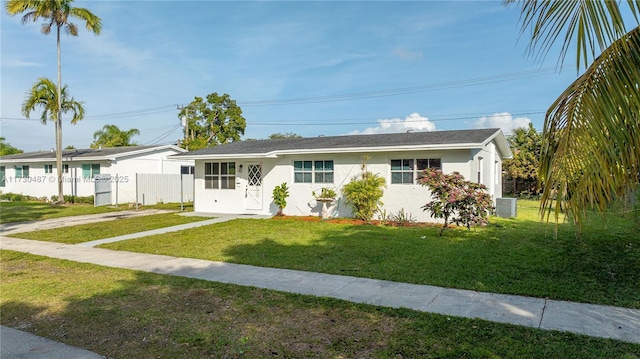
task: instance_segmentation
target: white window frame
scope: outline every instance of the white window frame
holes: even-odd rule
[[[293,182],[296,184],[310,183],[333,184],[334,180],[335,164],[333,160],[293,160]]]
[[[27,165],[22,165],[18,166],[14,166],[15,174],[15,178],[28,178],[29,176],[29,166]]]
[[[390,183],[393,185],[409,185],[416,184],[417,180],[424,169],[431,168],[442,169],[442,159],[435,157],[433,158],[399,158],[390,160]],[[400,178],[401,182],[394,182],[394,174],[401,174]],[[400,161],[400,165],[398,169],[397,163],[394,170],[394,161]]]
[[[204,162],[204,189],[219,190],[235,190],[236,172],[236,162]]]
[[[100,174],[100,164],[93,163],[93,164],[89,163],[89,164],[84,163],[86,164],[82,164],[82,178],[93,178],[97,175]],[[88,173],[86,172],[88,169]]]

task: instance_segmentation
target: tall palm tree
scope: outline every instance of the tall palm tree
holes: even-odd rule
[[[12,16],[22,13],[25,13],[22,18],[22,23],[34,22],[42,18],[47,21],[42,26],[41,31],[45,34],[49,34],[52,27],[56,26],[57,54],[57,98],[62,99],[62,93],[61,56],[60,39],[61,28],[64,28],[67,34],[74,36],[78,36],[78,26],[70,21],[70,16],[85,21],[87,30],[97,35],[100,33],[102,27],[101,19],[86,9],[74,7],[72,5],[73,0],[10,0],[5,3],[5,8],[8,14]],[[62,109],[59,105],[57,109],[56,122],[56,160],[58,175],[58,202],[64,202],[62,180]],[[57,103],[61,104],[64,102],[59,100]]]
[[[93,133],[94,142],[89,146],[92,148],[130,146],[137,145],[137,143],[132,142],[131,139],[134,135],[140,135],[139,129],[121,130],[115,125],[104,125],[103,128]]]
[[[563,64],[567,51],[576,42],[578,72],[583,65],[586,71],[565,90],[551,106],[546,114],[540,163],[540,176],[543,191],[541,208],[547,219],[554,210],[556,222],[564,205],[572,213],[579,229],[588,208],[595,208],[604,213],[608,205],[636,190],[640,180],[640,84],[640,1],[611,1],[595,0],[591,1],[565,0],[543,1],[524,0],[517,3],[521,8],[522,34],[530,33],[530,52],[545,56],[557,40],[562,40],[559,64]],[[636,21],[630,31],[625,24],[621,4],[626,4],[629,9],[629,15]],[[516,0],[505,0],[508,5]]]

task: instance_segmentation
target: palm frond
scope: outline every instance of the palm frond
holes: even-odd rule
[[[559,65],[563,64],[567,53],[575,40],[576,44],[576,60],[578,69],[583,65],[587,67],[588,62],[627,32],[623,17],[620,11],[619,2],[613,1],[550,1],[524,0],[504,0],[505,4],[519,3],[522,7],[521,16],[522,27],[521,31],[522,35],[531,29],[529,48],[530,55],[538,52],[539,59],[543,59],[548,53],[556,42],[564,35],[560,52]],[[625,3],[630,9],[637,23],[640,12],[640,1],[629,0]]]
[[[540,176],[543,188],[542,205],[545,210],[556,208],[556,221],[563,203],[573,215],[577,223],[581,224],[586,208],[596,208],[603,212],[608,204],[637,187],[639,179],[640,161],[640,27],[637,27],[616,41],[600,55],[586,71],[564,91],[547,112],[543,134],[543,143],[540,164]]]

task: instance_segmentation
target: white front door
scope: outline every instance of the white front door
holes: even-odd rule
[[[263,210],[262,171],[262,165],[259,163],[247,163],[247,185],[245,189],[245,209],[250,210]]]

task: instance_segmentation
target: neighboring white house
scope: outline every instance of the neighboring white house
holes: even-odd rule
[[[186,152],[184,149],[171,145],[161,145],[159,146],[135,146],[94,149],[75,149],[63,151],[63,191],[65,195],[80,196],[94,196],[96,174],[106,178],[107,182],[111,183],[111,203],[136,202],[136,174],[171,174],[190,173],[194,161],[186,159],[168,159],[169,156]],[[55,151],[38,151],[4,156],[0,156],[0,192],[5,193],[15,193],[38,197],[50,198],[58,193]]]
[[[341,136],[271,140],[255,140],[236,142],[172,156],[174,158],[195,160],[195,211],[219,213],[274,215],[278,209],[273,202],[272,193],[274,187],[286,182],[290,188],[284,215],[319,215],[322,206],[314,198],[311,193],[325,187],[333,188],[337,192],[355,176],[359,174],[363,156],[368,156],[368,170],[385,177],[387,184],[382,200],[384,204],[382,208],[389,214],[394,214],[403,209],[419,221],[434,221],[421,207],[430,201],[429,190],[415,182],[419,174],[425,167],[437,167],[448,173],[459,171],[466,179],[485,184],[494,198],[501,197],[502,160],[513,156],[502,130],[496,129],[468,130]],[[330,208],[331,216],[347,217],[353,215],[343,198],[338,198]]]

